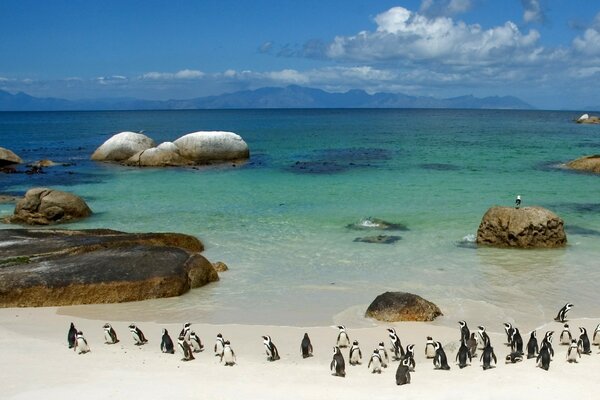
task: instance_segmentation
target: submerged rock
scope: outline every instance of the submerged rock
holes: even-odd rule
[[[534,248],[544,248],[563,247],[567,242],[563,220],[551,211],[541,207],[526,207],[517,209],[510,207],[500,207],[496,206],[489,209],[483,217],[477,232],[477,244],[501,247]]]
[[[216,131],[200,131],[188,134],[181,137],[173,142],[182,157],[191,161],[196,164],[206,164],[217,161],[246,160],[249,156],[249,148],[245,141],[238,135],[232,132]]]
[[[22,159],[20,157],[10,150],[2,147],[0,147],[0,167],[3,166],[22,163]]]
[[[398,223],[393,223],[377,218],[368,217],[363,219],[356,223],[346,225],[347,229],[362,230],[392,230],[407,231],[408,229],[404,224]]]
[[[223,262],[219,261],[213,263],[213,266],[217,272],[224,272],[229,270],[228,266]]]
[[[386,292],[376,297],[369,306],[364,316],[387,322],[410,321],[432,321],[437,317],[443,315],[438,306],[431,302],[417,295],[405,292]]]
[[[147,136],[140,133],[126,131],[117,134],[108,139],[99,147],[95,150],[90,159],[97,161],[125,161],[137,153],[155,146],[155,142]]]
[[[401,240],[401,236],[376,235],[378,236],[376,236],[361,237],[354,239],[354,242],[360,242],[380,244],[392,244],[400,240]]]
[[[600,174],[600,155],[593,155],[589,156],[585,156],[569,162],[565,164],[567,168],[573,169],[574,170],[595,173]]]
[[[170,233],[131,234],[106,229],[90,230],[47,230],[7,229],[0,231],[0,244],[2,251],[0,258],[0,307],[47,306],[100,303],[110,303],[140,300],[181,295],[190,289],[218,280],[218,275],[211,263],[198,253],[203,249],[202,243],[192,236]]]

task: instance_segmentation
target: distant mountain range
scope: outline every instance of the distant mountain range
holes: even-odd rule
[[[248,90],[214,96],[201,97],[185,100],[171,100],[159,101],[130,98],[114,98],[83,100],[69,100],[57,98],[40,98],[31,96],[22,92],[15,94],[0,90],[0,111],[59,111],[102,110],[159,110],[196,109],[254,109],[277,108],[441,108],[484,109],[535,109],[532,105],[512,96],[478,98],[471,95],[442,99],[425,96],[409,96],[404,94],[384,93],[369,94],[362,90],[351,90],[344,93],[332,93],[317,89],[292,85],[283,88],[277,87],[267,87],[254,90]]]

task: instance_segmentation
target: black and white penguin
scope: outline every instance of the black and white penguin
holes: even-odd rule
[[[181,331],[180,332],[180,336],[184,336],[184,339],[189,342],[190,340],[191,328],[191,324],[192,323],[189,322],[185,323]]]
[[[517,195],[515,202],[515,208],[518,209],[520,208],[521,202],[522,202],[521,197],[520,195]]]
[[[443,348],[441,342],[437,341],[439,342],[435,342],[436,353],[435,354],[433,362],[434,365],[434,369],[449,370],[450,370],[450,366],[449,366],[447,361],[447,357]]]
[[[350,347],[349,358],[349,362],[352,366],[361,364],[362,358],[362,353],[360,348],[359,347],[359,343],[356,339],[354,341],[351,348]]]
[[[115,344],[119,342],[117,335],[115,331],[112,327],[110,323],[107,323],[103,326],[105,341],[106,344]]]
[[[222,363],[223,361],[225,366],[233,366],[236,362],[236,357],[234,352],[232,348],[231,349],[230,341],[226,340],[224,344],[223,352],[221,356],[220,360]]]
[[[460,369],[464,368],[469,365],[472,359],[471,356],[470,352],[465,340],[462,340],[456,358],[456,360]],[[468,360],[468,364],[467,361]]]
[[[523,355],[524,354],[523,349],[523,341],[522,337],[518,328],[514,327],[512,331],[511,339],[510,341],[511,345],[511,349],[513,353],[517,353],[521,355]]]
[[[592,353],[589,338],[586,330],[583,326],[579,328],[581,334],[580,335],[578,343],[579,348],[581,353],[586,355],[590,355]]]
[[[567,356],[566,357],[567,361],[571,363],[575,362],[576,363],[578,362],[578,358],[582,357],[581,356],[580,346],[578,344],[577,340],[573,339],[567,352]]]
[[[567,303],[560,309],[557,315],[554,320],[558,322],[564,323],[567,320],[565,320],[567,312],[574,307],[574,305],[570,303]]]
[[[87,341],[83,335],[82,331],[78,331],[76,335],[76,339],[74,347],[74,351],[78,353],[79,354],[84,354],[90,351],[90,348]]]
[[[336,343],[339,348],[345,348],[349,346],[351,342],[347,333],[344,325],[339,325],[338,327],[339,331]]]
[[[370,359],[368,365],[369,370],[370,369],[371,373],[381,373],[382,364],[382,360],[378,349],[375,349]]]
[[[307,358],[312,356],[313,354],[313,349],[310,338],[309,337],[307,333],[305,333],[301,342],[301,354],[303,358]]]
[[[479,349],[480,349],[484,350],[488,343],[490,343],[490,339],[486,331],[486,327],[484,326],[478,326],[478,334],[480,339],[479,342]]]
[[[171,338],[168,333],[167,329],[163,329],[162,332],[161,346],[160,346],[162,354],[163,353],[175,354],[174,346],[174,344]]]
[[[221,333],[218,333],[216,339],[215,345],[214,346],[214,350],[215,356],[217,356],[221,357],[223,353],[224,345],[224,340]]]
[[[598,324],[594,331],[592,341],[593,345],[600,345],[600,324]]]
[[[464,342],[466,342],[470,337],[470,331],[467,325],[466,321],[462,320],[458,322],[458,323],[460,327],[461,334],[460,339],[461,343]]]
[[[129,328],[131,332],[136,345],[140,346],[148,342],[143,333],[134,323],[133,323],[129,325]]]
[[[545,341],[542,341],[542,345],[537,358],[536,360],[537,366],[547,371],[548,371],[552,357],[551,352],[548,346],[549,342]]]
[[[333,351],[333,358],[330,365],[330,369],[335,376],[345,377],[345,362],[342,354],[338,346],[334,346]]]
[[[75,346],[77,337],[77,332],[78,332],[74,325],[75,324],[71,322],[67,337],[68,341],[68,346],[69,348],[73,348]]]
[[[188,342],[191,346],[194,353],[197,353],[203,351],[204,347],[200,339],[194,331],[190,331],[189,338]],[[185,335],[183,335],[184,337],[185,339]]]
[[[511,352],[511,353],[507,355],[505,360],[507,364],[510,363],[514,364],[523,360],[523,354],[518,352]]]
[[[477,354],[477,341],[476,334],[475,332],[471,332],[471,337],[467,340],[466,344],[469,350],[470,356],[474,358]]]
[[[268,336],[262,336],[263,340],[263,344],[264,344],[268,361],[275,361],[280,359],[280,357],[277,348],[273,342],[272,341],[271,337],[267,335]]]
[[[536,332],[537,331],[533,330],[530,335],[530,338],[527,345],[527,357],[528,359],[536,357],[537,354],[539,350]]]
[[[185,336],[181,334],[178,338],[178,344],[179,348],[183,355],[182,361],[187,361],[194,360],[195,358],[191,347],[189,343],[185,340]]]
[[[387,368],[389,361],[387,350],[385,349],[384,342],[380,342],[378,346],[379,353],[381,357],[382,361],[382,364],[383,368]]]
[[[400,360],[404,355],[404,350],[403,350],[401,342],[398,335],[397,334],[395,328],[389,328],[387,329],[391,344],[392,345],[391,350],[393,353],[392,359],[395,360]]]
[[[559,337],[560,343],[562,345],[570,345],[572,340],[572,335],[568,324],[564,324],[564,326]]]
[[[493,360],[494,364],[497,364],[497,359],[492,346],[490,342],[488,340],[486,347],[485,347],[481,356],[479,360],[483,362],[482,366],[484,371],[488,369],[493,368],[491,364]]]
[[[425,355],[427,359],[431,359],[435,357],[435,342],[434,342],[432,337],[428,336],[427,341],[425,347]]]
[[[400,363],[397,369],[396,374],[396,384],[399,385],[410,384],[411,379],[410,372],[410,368],[408,359],[403,359]]]
[[[507,343],[505,343],[509,346],[512,346],[512,337],[514,329],[513,325],[511,323],[507,322],[505,322],[504,325],[505,332],[507,336]]]
[[[546,347],[546,348],[551,359],[551,361],[554,357],[554,352],[552,344],[552,342],[554,331],[547,331],[541,344],[541,347]],[[541,348],[540,350],[541,353]]]

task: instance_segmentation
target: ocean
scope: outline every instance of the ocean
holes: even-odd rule
[[[500,318],[534,325],[553,316],[566,301],[576,304],[571,316],[599,317],[597,283],[600,277],[600,182],[598,176],[567,171],[559,165],[574,158],[600,152],[600,126],[575,125],[573,112],[486,110],[411,110],[334,109],[330,110],[233,110],[0,113],[0,146],[11,149],[29,163],[43,158],[72,165],[47,168],[45,175],[0,174],[0,193],[21,194],[30,187],[46,186],[79,194],[95,212],[91,218],[60,227],[78,229],[102,227],[132,232],[181,232],[199,237],[206,246],[205,255],[211,261],[224,261],[231,269],[221,274],[221,280],[179,297],[121,304],[61,307],[60,312],[105,319],[206,322],[311,326],[345,322],[356,325],[370,324],[361,318],[367,305],[381,292],[398,290],[416,293],[438,304],[446,316],[437,323],[455,325],[459,319],[477,318],[482,323],[497,323]],[[250,160],[242,166],[223,165],[199,168],[138,169],[89,161],[92,151],[114,134],[124,130],[142,131],[157,142],[170,141],[190,132],[202,130],[230,130],[242,136],[251,150]],[[517,193],[523,197],[523,206],[540,205],[561,215],[567,227],[568,247],[550,250],[479,249],[472,243],[482,216],[491,205],[513,205]],[[347,227],[370,216],[405,225],[407,230],[388,232],[360,231]],[[357,243],[354,239],[379,234],[399,236],[392,244]],[[12,213],[13,205],[0,204],[0,216]]]

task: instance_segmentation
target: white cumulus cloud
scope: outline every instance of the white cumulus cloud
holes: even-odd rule
[[[166,72],[149,72],[142,75],[141,79],[152,80],[180,80],[199,79],[204,77],[205,73],[201,71],[195,70],[185,69],[174,73]]]
[[[573,41],[573,46],[575,50],[585,55],[592,56],[600,56],[600,13],[598,13],[595,18],[594,22],[590,27],[585,30],[582,36],[577,36]]]
[[[538,22],[540,23],[545,21],[545,15],[539,0],[521,0],[522,5],[524,9],[523,20],[528,23],[533,22]]]

